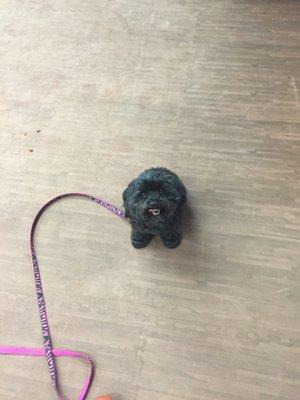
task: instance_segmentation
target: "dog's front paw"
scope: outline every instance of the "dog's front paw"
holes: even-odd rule
[[[172,232],[165,235],[162,235],[161,238],[164,244],[167,248],[173,249],[179,246],[181,242],[182,238],[181,234],[178,232]]]
[[[149,234],[143,234],[139,232],[132,231],[131,236],[131,242],[133,246],[137,249],[140,249],[146,247],[151,241],[153,237],[153,235]]]

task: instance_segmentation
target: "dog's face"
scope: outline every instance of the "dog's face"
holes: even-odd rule
[[[131,182],[123,194],[124,205],[127,217],[133,220],[144,222],[147,226],[153,226],[158,225],[163,222],[172,217],[178,208],[185,202],[186,196],[186,191],[183,185],[177,176],[169,170],[161,168],[153,168],[144,172],[137,178]]]

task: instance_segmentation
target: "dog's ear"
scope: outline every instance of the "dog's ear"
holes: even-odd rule
[[[183,191],[180,193],[181,195],[180,205],[182,205],[186,203],[187,199],[187,194],[185,189],[184,191]]]
[[[124,206],[127,199],[129,192],[129,186],[123,191],[122,195]]]
[[[172,176],[171,184],[175,193],[177,203],[180,206],[185,204],[187,200],[187,192],[185,187],[179,178],[174,174],[174,176]]]
[[[180,200],[179,204],[180,206],[185,204],[187,200],[187,193],[186,189],[182,183],[180,181],[179,189],[178,187],[179,191],[178,189],[180,196]]]
[[[130,195],[132,194],[134,185],[132,181],[124,191],[123,191],[122,195],[123,201],[123,205],[125,209],[125,217],[127,218],[131,218],[129,209],[130,209],[128,202],[129,204]]]
[[[125,204],[128,199],[132,193],[133,191],[133,183],[132,181],[124,191],[123,190],[122,196],[124,204]]]

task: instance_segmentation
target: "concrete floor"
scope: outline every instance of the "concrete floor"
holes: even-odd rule
[[[157,240],[143,251],[134,251],[129,242],[130,225],[82,199],[62,201],[47,212],[38,228],[37,243],[54,344],[90,353],[96,361],[97,369],[89,399],[110,392],[115,400],[295,400],[300,399],[299,314],[299,247],[300,1],[222,0],[2,0],[0,13],[0,181],[0,255],[0,344],[39,346],[41,341],[28,244],[30,224],[38,208],[49,199],[61,192],[80,191],[96,194],[121,206],[121,192],[129,181],[147,166],[167,166],[179,174],[189,190],[189,206],[185,226],[185,239],[177,251],[166,250]],[[44,358],[0,357],[0,400],[54,399]],[[58,366],[63,390],[74,399],[87,369],[84,363],[59,359]]]

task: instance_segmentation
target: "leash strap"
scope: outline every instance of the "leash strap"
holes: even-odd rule
[[[48,202],[39,210],[34,219],[31,227],[30,238],[30,245],[36,293],[44,348],[34,348],[10,346],[0,346],[0,354],[12,355],[35,356],[46,356],[51,382],[56,394],[57,400],[63,400],[63,396],[59,389],[56,366],[55,361],[55,357],[67,357],[84,359],[89,365],[89,371],[86,377],[82,388],[76,400],[84,400],[91,384],[93,375],[93,361],[91,357],[79,352],[63,349],[53,349],[51,341],[50,330],[48,321],[44,294],[43,291],[39,265],[34,247],[34,235],[37,224],[41,216],[48,207],[59,200],[71,197],[79,197],[88,199],[102,206],[120,218],[125,218],[125,214],[122,210],[107,202],[99,198],[86,194],[74,192],[59,195]]]

